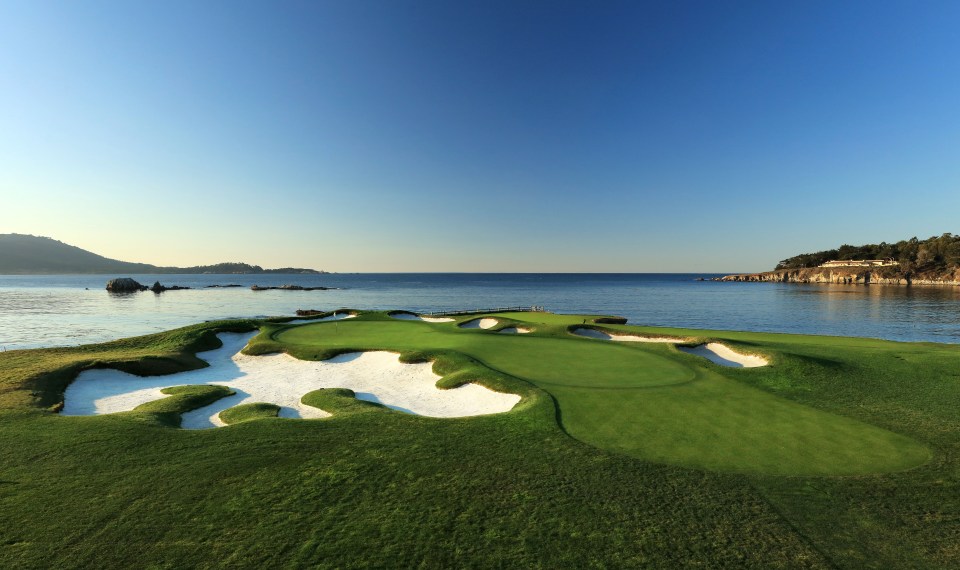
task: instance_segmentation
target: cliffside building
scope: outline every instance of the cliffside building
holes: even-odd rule
[[[899,262],[892,259],[884,259],[880,260],[832,260],[818,266],[824,268],[847,267],[882,267],[899,265]]]

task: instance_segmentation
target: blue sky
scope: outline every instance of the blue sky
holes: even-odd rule
[[[117,259],[183,265],[239,260],[269,266],[298,265],[341,271],[523,271],[726,272],[768,269],[785,256],[851,243],[866,243],[960,232],[960,2],[361,2],[12,2],[0,2],[0,231],[46,235]]]

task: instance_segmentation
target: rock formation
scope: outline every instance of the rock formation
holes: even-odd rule
[[[294,285],[286,284],[288,285],[276,286],[268,286],[262,287],[254,284],[251,288],[252,291],[278,290],[295,291],[302,291],[325,290],[332,289],[328,287],[319,286],[315,287],[306,287],[298,285]]]
[[[131,278],[115,278],[107,282],[106,287],[107,291],[118,293],[127,293],[129,292],[144,291],[148,288]]]
[[[151,288],[149,289],[155,293],[161,293],[165,291],[172,290],[186,290],[191,288],[177,285],[167,287],[163,285],[158,281],[156,281]]]
[[[917,285],[944,285],[953,286],[960,285],[960,277],[957,273],[942,275],[913,275],[908,273],[900,275],[857,267],[838,267],[830,268],[816,267],[814,268],[788,269],[749,274],[735,274],[713,279],[717,281],[754,282],[815,283],[838,284],[852,284]]]
[[[155,293],[159,293],[170,290],[182,290],[191,288],[177,285],[167,287],[163,285],[157,280],[150,288],[144,285],[131,278],[115,278],[107,282],[105,290],[116,293],[125,293],[145,291],[150,290]]]

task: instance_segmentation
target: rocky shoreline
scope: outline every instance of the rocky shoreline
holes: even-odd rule
[[[736,282],[763,282],[841,284],[866,285],[874,284],[885,285],[919,285],[960,286],[960,270],[951,274],[939,276],[917,276],[908,274],[895,276],[888,276],[880,275],[878,271],[858,267],[838,268],[818,268],[810,268],[779,270],[748,274],[734,274],[711,279],[715,281]]]
[[[106,290],[114,293],[127,293],[149,291],[156,293],[175,290],[188,290],[192,287],[181,286],[177,285],[165,286],[158,281],[151,286],[144,285],[131,278],[116,278],[107,282],[106,286]],[[277,290],[294,291],[330,290],[335,288],[319,286],[313,287],[309,287],[288,284],[279,286],[262,286],[254,285],[249,288],[253,291]],[[205,288],[238,288],[243,286],[236,284],[215,284],[205,286]]]

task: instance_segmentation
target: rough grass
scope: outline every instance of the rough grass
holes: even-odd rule
[[[524,393],[523,409],[511,413],[447,420],[416,417],[366,405],[342,390],[324,390],[304,397],[335,414],[330,419],[258,421],[201,431],[175,429],[140,411],[96,417],[61,417],[48,411],[71,376],[64,368],[118,363],[143,372],[198,365],[191,352],[215,343],[213,332],[251,324],[212,323],[107,345],[0,354],[0,469],[0,566],[9,568],[174,567],[555,567],[960,568],[960,420],[956,411],[960,388],[957,347],[838,338],[624,327],[628,332],[709,338],[776,357],[774,366],[746,371],[724,369],[661,346],[642,351],[705,375],[720,389],[727,383],[759,392],[778,401],[884,429],[916,440],[933,452],[931,460],[907,471],[855,476],[797,476],[707,471],[666,465],[591,446],[569,437],[559,425],[554,391],[583,389],[568,383],[541,388],[505,372],[478,356],[449,348],[411,349],[407,358],[436,358],[435,367],[452,384],[471,376]],[[436,339],[499,337],[526,343],[527,335],[507,337],[486,331],[444,331],[439,324],[411,323]],[[652,387],[616,386],[614,392],[686,390],[702,380]],[[567,321],[560,319],[534,334],[565,341]],[[265,334],[250,349],[260,351],[282,346]],[[343,346],[303,347],[303,354],[332,354]],[[282,337],[290,328],[274,323],[263,328]],[[385,321],[383,314],[365,314],[367,321]],[[574,339],[569,343],[600,345],[598,341]]]

